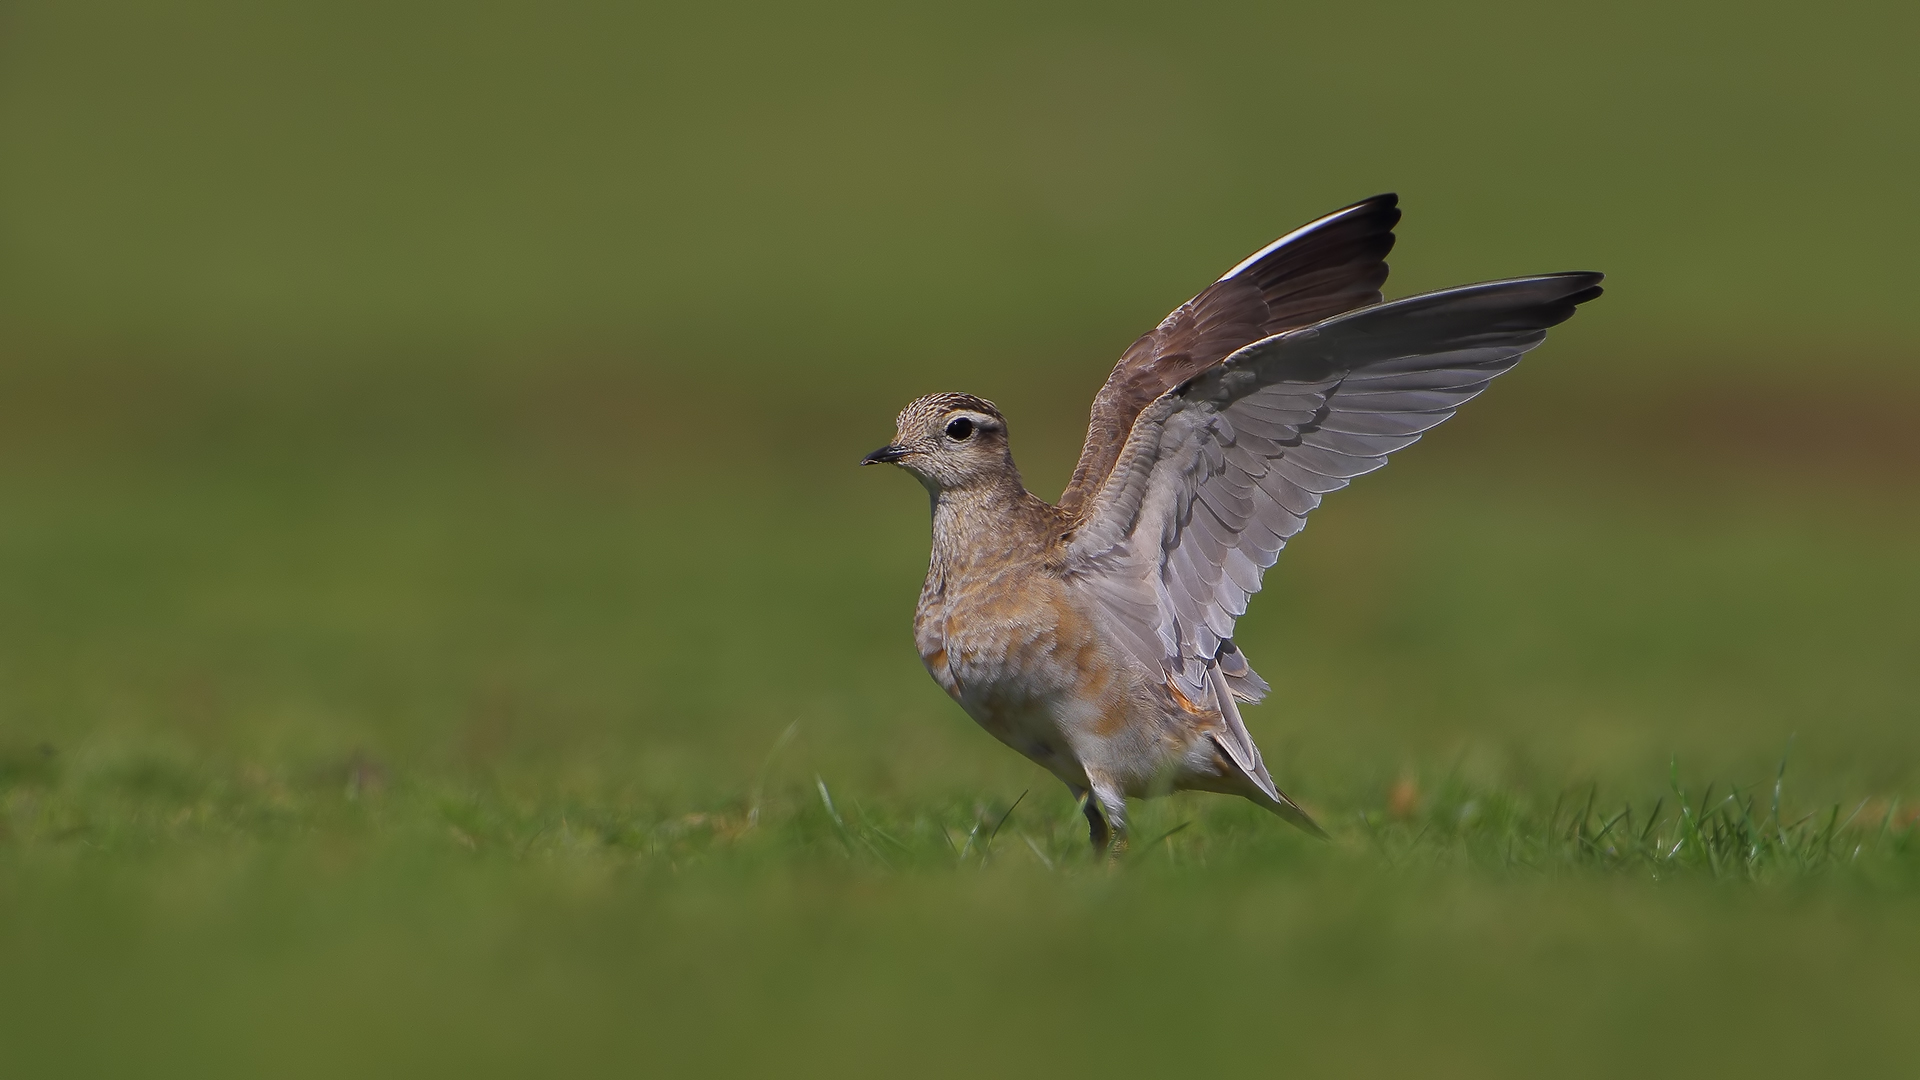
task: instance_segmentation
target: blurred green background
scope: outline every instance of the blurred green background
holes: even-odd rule
[[[0,1055],[13,1075],[631,1072],[953,1074],[1297,1067],[1328,1075],[1589,1076],[1915,1067],[1899,1036],[1920,1003],[1920,867],[1908,807],[1920,805],[1919,312],[1912,299],[1917,9],[1895,4],[980,6],[14,2],[0,9],[0,972]],[[1114,871],[1087,860],[1063,789],[977,730],[923,675],[907,629],[926,555],[925,498],[906,477],[852,468],[914,394],[968,389],[1002,405],[1029,485],[1051,498],[1069,474],[1092,393],[1123,346],[1245,254],[1312,216],[1386,189],[1406,207],[1389,295],[1533,271],[1604,269],[1609,291],[1459,418],[1322,510],[1269,577],[1240,640],[1278,692],[1248,717],[1281,781],[1337,834],[1319,846],[1225,800],[1186,796],[1141,808],[1143,844]],[[1564,825],[1563,802],[1673,809],[1671,784],[1767,791],[1784,756],[1793,815],[1839,809],[1818,866],[1709,867],[1513,855],[1513,841]],[[964,839],[1012,813],[987,862]]]

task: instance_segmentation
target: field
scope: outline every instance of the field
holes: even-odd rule
[[[1138,11],[1085,16],[709,15],[474,6],[19,5],[8,10],[0,115],[0,1061],[6,1075],[942,1075],[1264,1071],[1361,1076],[1915,1075],[1911,1025],[1920,1003],[1920,459],[1911,215],[1892,209],[1914,164],[1905,13],[1653,9],[1527,22],[1518,6],[1396,15],[1369,82],[1309,45],[1369,30],[1361,16],[1221,9],[1216,25]],[[1277,691],[1247,717],[1277,777],[1333,834],[1322,844],[1235,800],[1187,795],[1137,805],[1134,846],[1114,865],[1093,860],[1065,790],[976,729],[923,674],[907,629],[926,554],[925,497],[906,476],[853,466],[914,393],[967,388],[1000,403],[1031,487],[1059,491],[1099,378],[1125,343],[1246,251],[1316,213],[1388,187],[1408,204],[1390,293],[1548,268],[1607,269],[1610,291],[1451,423],[1315,513],[1242,624],[1241,644]],[[1587,87],[1577,103],[1516,84]]]

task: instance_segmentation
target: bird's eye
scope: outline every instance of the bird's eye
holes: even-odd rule
[[[947,426],[945,430],[948,437],[957,440],[964,440],[970,437],[974,429],[974,424],[972,420],[965,417],[953,419]]]

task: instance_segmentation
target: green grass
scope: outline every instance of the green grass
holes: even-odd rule
[[[1920,845],[1898,805],[1809,806],[1765,781],[1725,795],[1678,788],[1656,805],[1607,804],[1593,789],[1556,792],[1408,776],[1387,804],[1325,807],[1334,842],[1314,842],[1231,800],[1182,797],[1144,806],[1136,845],[1117,865],[1093,860],[1065,797],[1045,790],[975,801],[880,795],[791,778],[692,803],[392,776],[362,760],[291,774],[216,775],[185,762],[139,755],[62,770],[39,756],[11,760],[0,877],[9,986],[7,1057],[36,1075],[464,1072],[510,1076],[564,1069],[816,1074],[928,1072],[1290,1067],[1356,1077],[1412,1068],[1442,1075],[1681,1075],[1784,1068],[1850,1073],[1898,1066],[1912,1009]]]
[[[1011,861],[1059,872],[1117,872],[1130,866],[1249,869],[1277,860],[1330,859],[1385,869],[1414,865],[1523,876],[1563,871],[1661,881],[1694,878],[1764,882],[1867,881],[1907,885],[1916,870],[1915,809],[1894,798],[1864,797],[1854,804],[1807,805],[1788,792],[1786,760],[1771,781],[1687,789],[1676,760],[1667,791],[1648,804],[1602,795],[1599,784],[1555,792],[1536,786],[1475,784],[1450,771],[1425,788],[1412,772],[1399,776],[1382,804],[1328,807],[1323,813],[1334,839],[1327,852],[1277,827],[1265,815],[1231,800],[1182,795],[1146,804],[1125,855],[1112,860],[1093,856],[1077,809],[1053,791],[967,801],[861,796],[816,774],[807,782],[779,778],[779,759],[799,730],[796,723],[776,745],[754,787],[699,808],[601,793],[569,797],[429,776],[397,783],[383,764],[363,754],[289,774],[250,766],[228,774],[150,751],[105,755],[69,769],[51,745],[14,750],[0,760],[0,782],[6,793],[5,838],[22,852],[133,855],[174,847],[232,854],[329,835],[370,851],[412,844],[521,863],[573,857],[615,872],[702,867],[823,865],[879,874],[979,870]]]
[[[1785,468],[1732,442],[1691,453],[1687,486],[1666,479],[1663,452],[1623,452],[1620,426],[1537,435],[1540,412],[1569,409],[1551,352],[1380,475],[1332,498],[1278,566],[1241,640],[1278,692],[1248,717],[1279,777],[1335,834],[1319,844],[1238,800],[1192,794],[1138,805],[1134,848],[1113,867],[1093,860],[1064,789],[977,730],[923,676],[906,633],[926,545],[923,497],[905,478],[852,467],[885,407],[857,399],[818,408],[871,413],[760,461],[752,443],[699,441],[697,426],[629,424],[686,383],[620,380],[579,367],[440,385],[327,376],[299,391],[155,373],[132,401],[95,388],[125,380],[15,380],[16,445],[1,476],[0,949],[10,980],[0,1045],[37,1075],[622,1071],[862,1073],[1293,1067],[1338,1075],[1674,1075],[1754,1069],[1856,1072],[1898,1062],[1915,996],[1920,750],[1915,741],[1913,509],[1898,461],[1830,485],[1841,449]],[[1071,440],[1038,438],[1023,457],[1037,486],[1065,473]],[[783,431],[787,395],[736,410],[741,431]],[[1069,428],[1077,401],[1016,414],[1016,433]],[[1753,389],[1792,412],[1793,387]]]

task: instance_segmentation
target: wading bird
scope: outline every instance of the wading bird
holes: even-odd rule
[[[1027,492],[1010,453],[1006,420],[991,402],[970,394],[942,393],[915,399],[898,415],[894,439],[861,461],[900,465],[932,495],[932,555],[913,624],[917,648],[931,676],[982,727],[1065,782],[1082,805],[1096,852],[1125,847],[1127,798],[1186,789],[1243,795],[1311,833],[1325,834],[1274,782],[1236,704],[1259,701],[1268,689],[1233,642],[1234,625],[1279,552],[1323,498],[1445,420],[1601,290],[1598,273],[1572,272],[1475,284],[1383,303],[1381,290],[1400,212],[1391,194],[1377,196],[1313,221],[1251,255],[1128,347],[1094,400],[1087,439],[1070,483],[1056,505]]]

